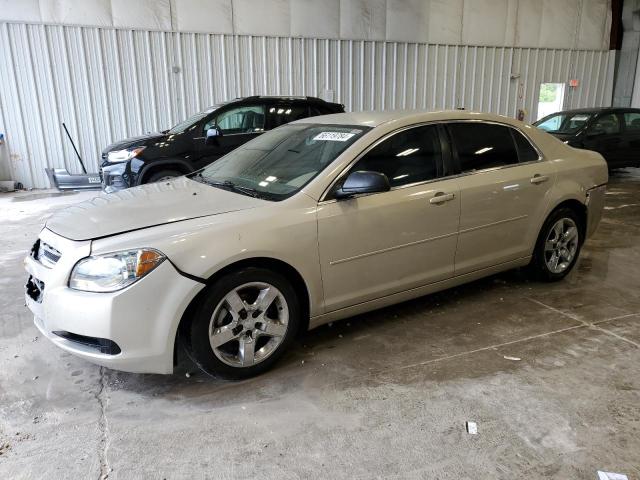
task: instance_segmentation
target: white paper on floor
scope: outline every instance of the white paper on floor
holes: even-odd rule
[[[628,480],[628,479],[627,475],[616,473],[598,471],[598,480]]]
[[[474,422],[467,421],[466,424],[466,428],[469,434],[470,434],[474,435],[478,433],[477,426],[478,425]]]

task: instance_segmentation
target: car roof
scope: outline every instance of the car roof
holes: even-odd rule
[[[590,113],[590,114],[597,113],[605,113],[609,112],[613,113],[620,112],[635,112],[640,113],[640,109],[627,107],[593,107],[591,108],[583,108],[564,110],[550,114],[548,115],[563,114]]]
[[[397,123],[408,124],[433,121],[462,120],[478,120],[491,121],[516,125],[523,124],[512,118],[500,115],[462,110],[446,110],[438,111],[416,110],[397,110],[395,111],[367,111],[344,113],[331,114],[307,118],[296,121],[292,123],[308,123],[376,127],[386,123]]]
[[[252,102],[258,100],[269,102],[272,101],[287,101],[295,103],[299,102],[302,103],[331,103],[317,97],[307,96],[297,96],[255,95],[254,96],[238,97],[225,102],[222,102],[218,105],[226,105],[236,103]]]

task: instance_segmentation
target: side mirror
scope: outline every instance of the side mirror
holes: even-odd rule
[[[213,127],[208,129],[206,133],[206,137],[205,142],[206,145],[216,145],[218,141],[218,138],[222,136],[222,131],[216,126]]]
[[[349,198],[358,194],[385,192],[390,190],[390,186],[389,181],[386,175],[382,173],[370,171],[355,171],[348,175],[341,187],[335,191],[335,195],[336,199],[342,199]]]

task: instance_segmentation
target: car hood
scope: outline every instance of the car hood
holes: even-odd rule
[[[159,225],[264,206],[269,202],[196,182],[185,177],[181,177],[172,181],[144,185],[111,194],[103,194],[93,199],[78,204],[53,215],[46,223],[46,228],[66,238],[73,240],[87,240],[100,238]]]
[[[158,141],[167,137],[167,134],[157,132],[155,133],[150,133],[142,136],[130,137],[126,139],[115,142],[107,146],[102,152],[104,154],[110,152],[138,146],[147,146],[151,143],[157,143]]]

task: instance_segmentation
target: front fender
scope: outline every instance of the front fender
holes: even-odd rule
[[[162,225],[97,240],[94,245],[96,251],[113,251],[131,248],[150,247],[158,249],[166,255],[180,272],[202,279],[208,279],[224,268],[239,261],[260,257],[278,260],[287,264],[297,271],[304,279],[309,295],[311,317],[320,314],[323,309],[323,296],[317,238],[316,202],[303,194],[281,202],[274,202],[265,207],[232,212]]]

